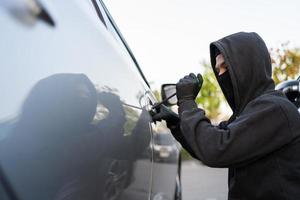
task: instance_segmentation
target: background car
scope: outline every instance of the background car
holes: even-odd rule
[[[0,51],[1,56],[0,79],[1,96],[0,129],[0,199],[35,200],[70,199],[87,200],[91,199],[116,200],[181,199],[180,170],[180,160],[179,151],[173,139],[168,143],[174,150],[169,156],[169,162],[159,162],[153,148],[161,144],[154,139],[160,134],[171,136],[164,123],[159,122],[153,123],[149,112],[156,101],[147,81],[137,62],[101,0],[76,0],[72,1],[58,0],[49,1],[43,0],[0,0],[0,20],[1,28]]]
[[[174,140],[173,136],[167,133],[162,133],[154,135],[154,148],[153,146],[154,152],[154,157],[156,162],[174,162],[174,158],[176,162],[177,158],[179,148],[178,145],[180,145],[176,142]]]
[[[284,81],[280,83],[276,86],[276,89],[279,90],[283,91],[283,92],[290,101],[297,107],[299,112],[300,112],[300,78],[299,76],[297,80],[290,80]]]

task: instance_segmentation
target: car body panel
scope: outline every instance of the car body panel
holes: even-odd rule
[[[120,38],[109,30],[107,24],[100,20],[95,6],[102,8],[100,2],[79,0],[69,1],[55,0],[51,1],[40,1],[40,5],[44,7],[54,21],[54,27],[35,17],[25,19],[27,4],[10,4],[0,8],[0,22],[2,31],[0,53],[7,56],[1,59],[0,80],[2,94],[0,120],[0,160],[1,170],[7,180],[7,185],[18,199],[106,199],[143,200],[150,199],[153,185],[153,134],[152,129],[156,126],[152,122],[149,112],[150,107],[149,93],[152,95],[147,83],[137,67],[135,61]],[[20,9],[26,10],[24,16],[20,16]],[[104,20],[107,13],[102,13]]]

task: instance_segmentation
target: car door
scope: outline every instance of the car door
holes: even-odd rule
[[[179,190],[181,190],[180,179],[180,152],[179,147],[176,141],[173,137],[170,131],[166,126],[165,122],[159,121],[154,122],[156,123],[151,123],[151,129],[153,136],[153,141],[152,145],[153,149],[153,163],[152,178],[151,195],[151,199],[181,199],[181,194]],[[148,96],[149,104],[153,105],[157,102],[153,94],[149,92],[147,96]]]
[[[0,62],[0,85],[3,97],[0,101],[1,108],[0,119],[0,164],[11,192],[19,199],[122,199],[150,199],[152,171],[152,135],[150,129],[151,118],[145,107],[147,103],[145,95],[149,89],[145,80],[129,51],[120,38],[111,31],[104,9],[98,1],[75,0],[71,2],[58,0],[48,1],[3,1],[0,11],[1,37],[0,54],[5,55]]]

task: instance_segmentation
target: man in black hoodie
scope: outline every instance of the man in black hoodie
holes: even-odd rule
[[[217,126],[211,124],[210,120],[205,115],[204,110],[200,109],[194,101],[202,85],[201,75],[197,77],[193,74],[186,76],[176,84],[179,109],[179,115],[180,121],[165,119],[174,136],[191,155],[208,166],[222,168],[229,168],[229,189],[228,200],[280,200],[287,199],[300,200],[300,116],[295,106],[286,98],[282,92],[274,90],[274,83],[271,77],[272,72],[270,56],[267,47],[258,34],[241,32],[226,37],[210,44],[211,64],[221,88],[232,110],[233,114],[228,121],[222,122]]]

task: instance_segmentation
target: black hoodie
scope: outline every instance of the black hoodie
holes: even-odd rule
[[[258,34],[241,32],[226,37],[210,44],[211,62],[216,75],[214,67],[216,62],[215,57],[215,51],[219,50],[224,56],[232,82],[234,102],[233,114],[229,120],[217,126],[212,125],[202,109],[198,108],[194,101],[186,101],[179,105],[180,125],[181,131],[172,130],[173,136],[195,157],[210,167],[229,168],[229,189],[228,200],[252,200],[259,199],[266,200],[300,199],[300,116],[295,106],[287,100],[283,93],[274,90],[274,83],[271,77],[272,71],[270,57],[266,45]],[[223,94],[228,98],[222,85]]]

